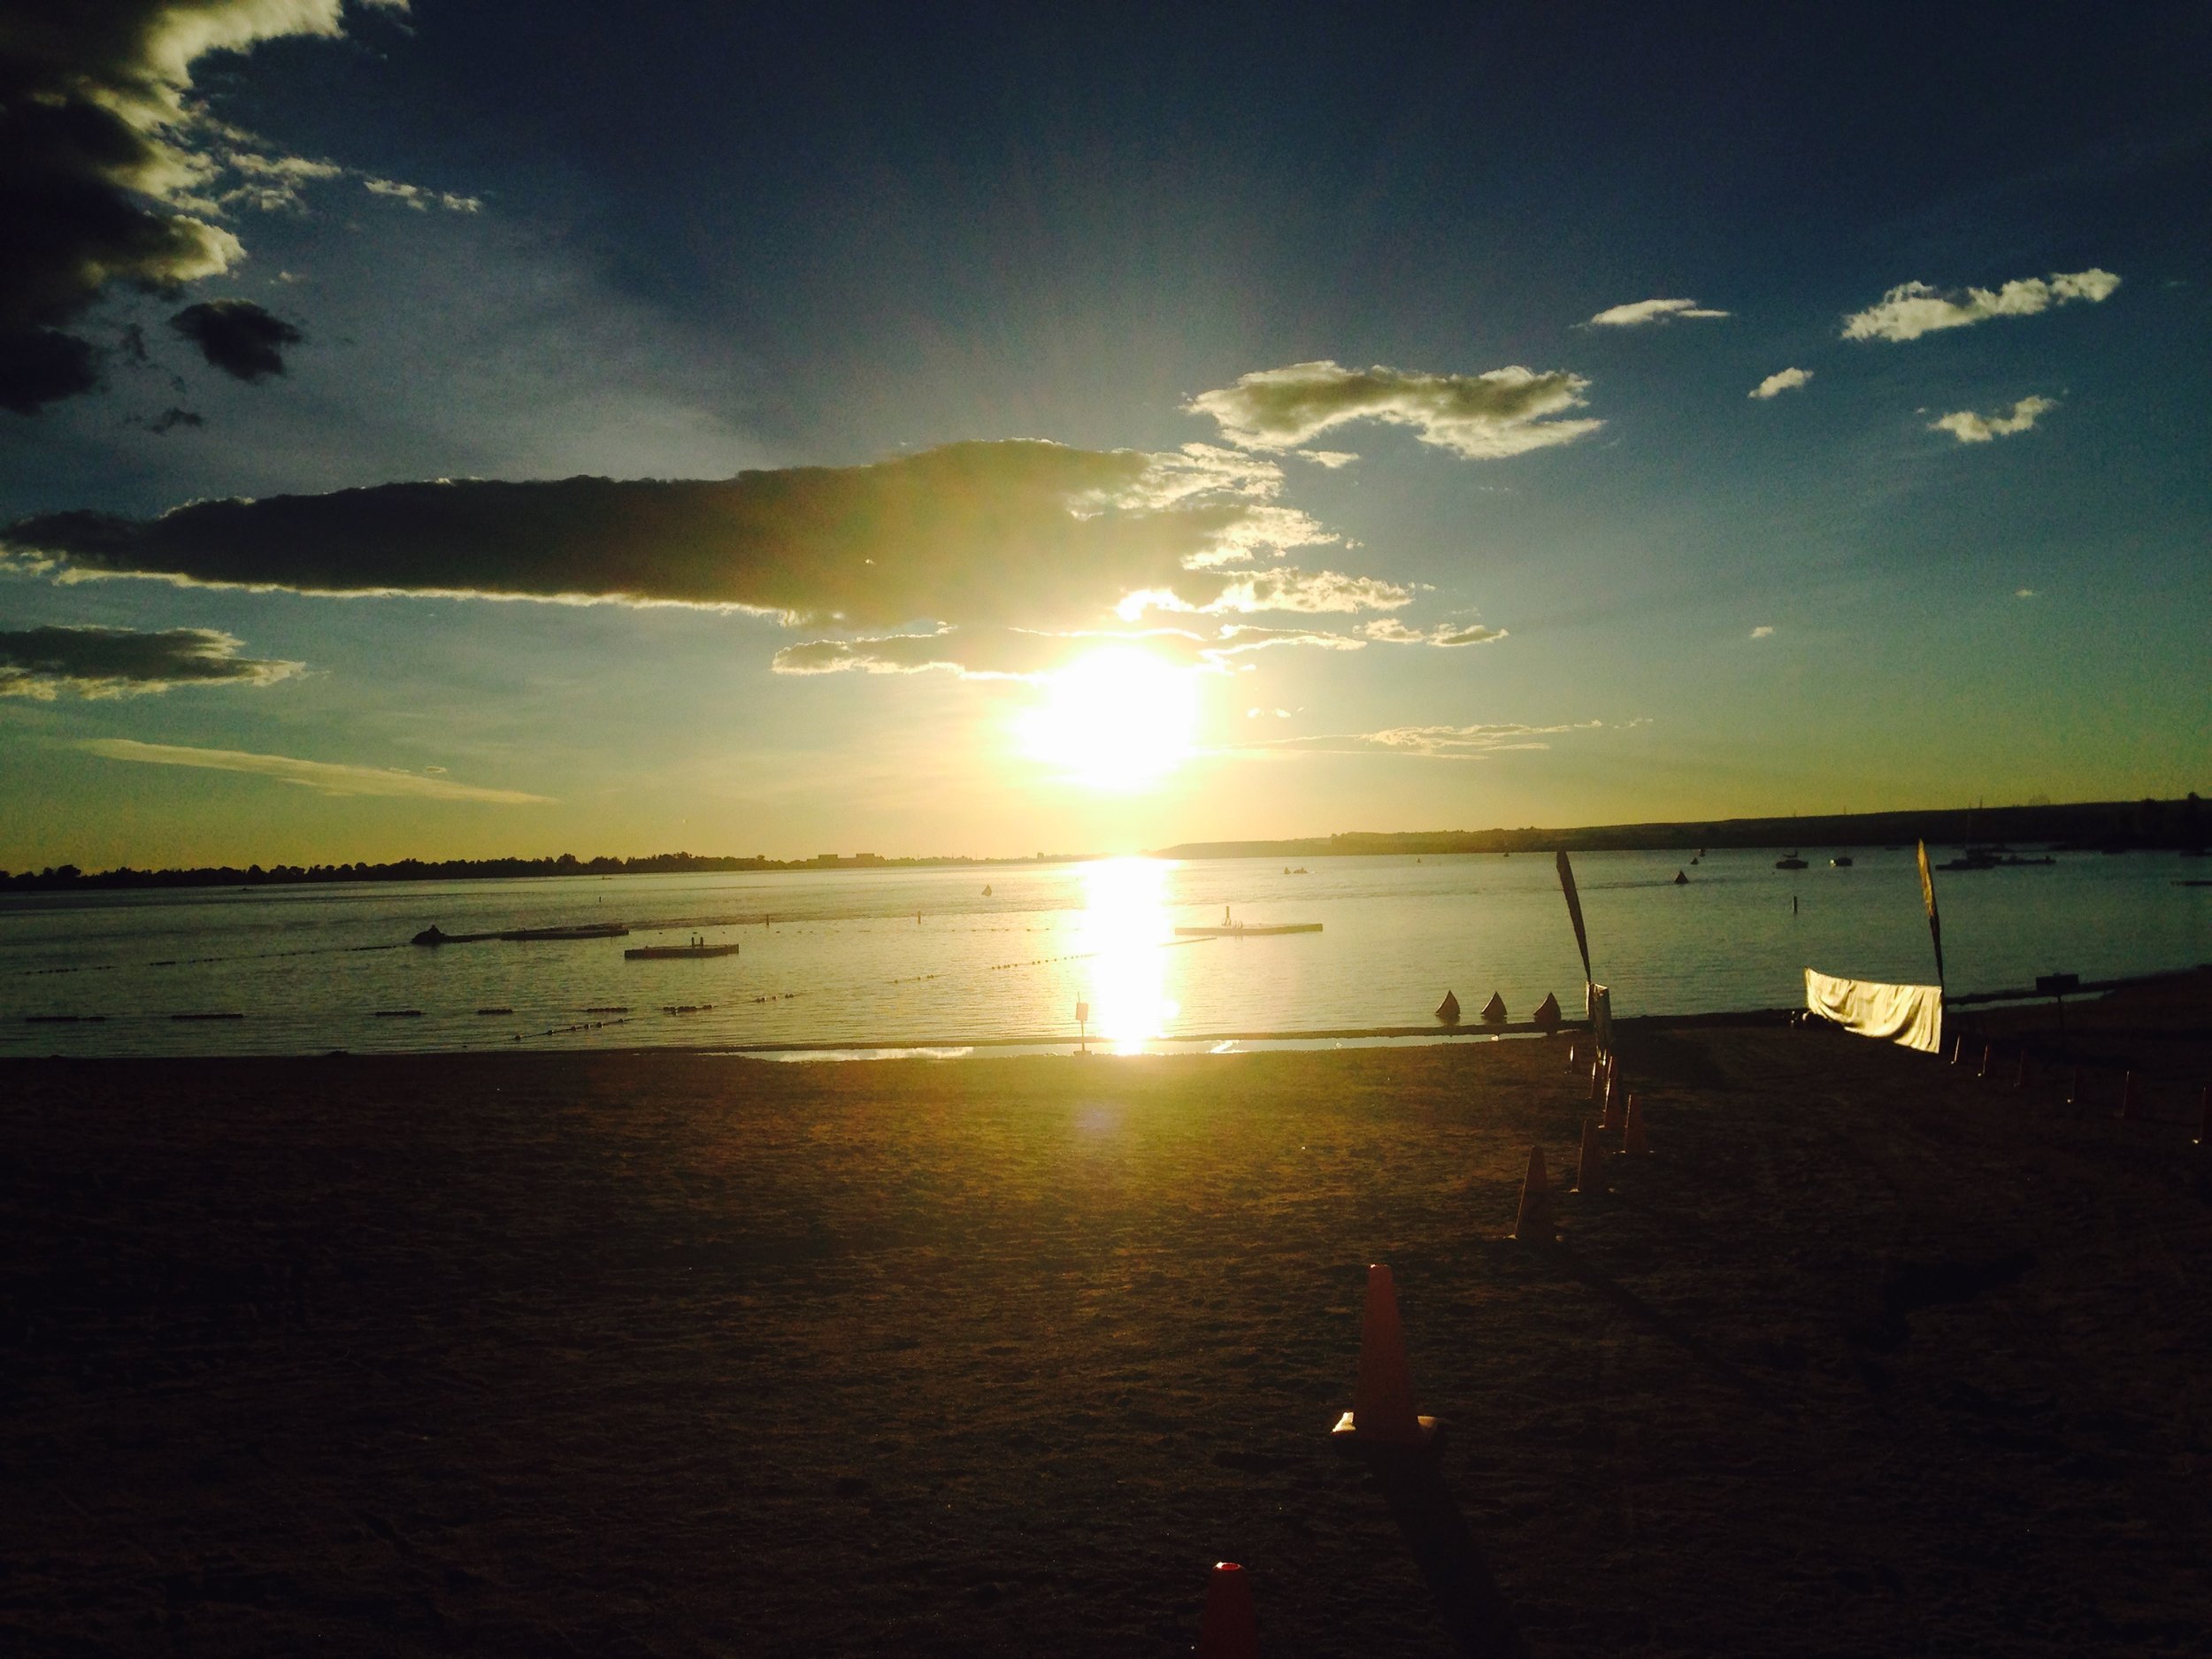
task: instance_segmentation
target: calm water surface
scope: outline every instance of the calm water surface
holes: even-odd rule
[[[1520,1019],[1548,992],[1578,1012],[1582,974],[1550,857],[1523,855],[1318,859],[1302,875],[1271,862],[1118,860],[1063,865],[334,886],[278,889],[0,895],[0,1054],[160,1055],[821,1042],[956,1046],[964,1039],[1071,1037],[1077,1002],[1090,1004],[1090,1033],[1127,1051],[1227,1033],[1287,1033],[1422,1024],[1448,987],[1471,1015],[1496,990]],[[1584,854],[1575,860],[1596,971],[1622,1015],[1796,1005],[1804,969],[1924,983],[1934,976],[1910,853],[1855,849],[1848,870],[1809,848],[1807,871],[1775,871],[1775,851],[1716,851],[1694,867],[1682,854]],[[2212,889],[2177,887],[2208,866],[2172,854],[2086,855],[2039,866],[1938,876],[1949,986],[1955,993],[2018,986],[2053,971],[2099,979],[2212,961]],[[404,941],[432,922],[452,933],[604,921],[628,925],[628,939],[415,948]],[[1178,943],[1175,926],[1218,922],[1226,905],[1241,922],[1319,921],[1322,933]],[[693,930],[743,949],[711,961],[628,962],[626,946],[683,942]],[[221,1012],[243,1018],[180,1022],[170,1016]]]

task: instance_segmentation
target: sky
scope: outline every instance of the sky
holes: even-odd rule
[[[1194,841],[2176,795],[2212,781],[2212,14],[2200,5],[1808,8],[463,5],[446,0],[0,0],[0,868],[300,863],[509,855],[1121,852]]]

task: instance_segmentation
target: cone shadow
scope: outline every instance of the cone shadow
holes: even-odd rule
[[[1364,1459],[1433,1596],[1440,1619],[1457,1650],[1471,1659],[1527,1659],[1528,1647],[1466,1520],[1443,1478],[1436,1456],[1415,1453],[1380,1452]]]
[[[1790,1415],[1792,1408],[1675,1318],[1655,1308],[1586,1259],[1563,1240],[1553,1244],[1545,1254],[1575,1279],[1675,1346],[1720,1379],[1735,1387],[1760,1408]]]

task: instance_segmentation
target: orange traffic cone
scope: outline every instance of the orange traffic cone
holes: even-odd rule
[[[2137,1074],[2131,1071],[2124,1073],[2123,1095],[2118,1118],[2124,1121],[2139,1121],[2141,1118],[2139,1094]]]
[[[1640,1097],[1632,1094],[1628,1096],[1625,1110],[1623,1156],[1640,1157],[1650,1156],[1644,1120],[1640,1103]]]
[[[1196,1651],[1197,1659],[1257,1659],[1258,1649],[1252,1598],[1247,1574],[1239,1563],[1217,1562],[1210,1576]]]
[[[1513,1239],[1526,1243],[1548,1243],[1554,1240],[1555,1233],[1545,1162],[1540,1146],[1532,1146]]]
[[[1340,1445],[1357,1449],[1420,1448],[1432,1442],[1437,1429],[1436,1419],[1416,1415],[1409,1371],[1390,1268],[1376,1263],[1370,1266],[1362,1325],[1360,1354],[1353,1409],[1343,1414],[1333,1432]]]
[[[1588,1195],[1601,1195],[1604,1189],[1601,1170],[1601,1153],[1599,1121],[1586,1117],[1583,1120],[1575,1192]]]

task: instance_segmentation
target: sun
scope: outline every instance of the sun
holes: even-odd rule
[[[1145,788],[1173,772],[1192,752],[1199,710],[1195,672],[1171,666],[1141,648],[1116,646],[1093,651],[1046,679],[1043,703],[1016,718],[1015,728],[1022,752],[1072,780],[1102,790],[1125,792]]]

